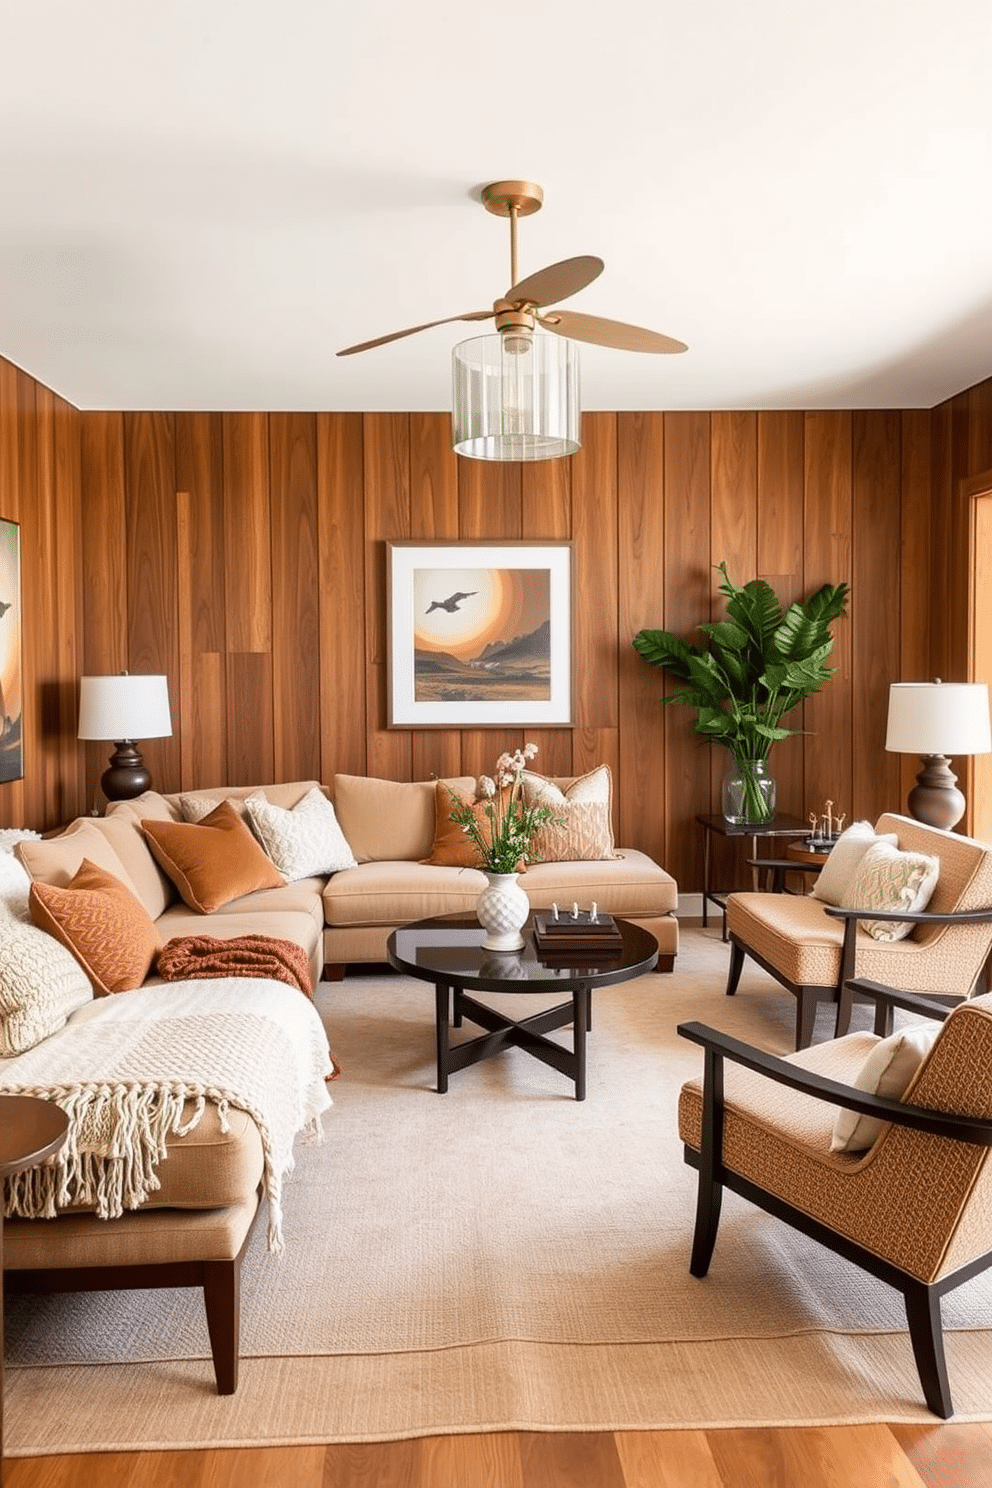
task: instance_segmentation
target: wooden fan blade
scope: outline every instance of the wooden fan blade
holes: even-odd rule
[[[507,291],[505,299],[514,304],[524,302],[536,306],[555,304],[579,291],[594,280],[602,272],[604,265],[603,260],[593,256],[579,256],[554,264],[536,272]]]
[[[494,310],[466,313],[403,329],[338,351],[336,355],[345,356],[360,352],[409,336],[438,325],[461,321],[477,321],[494,318]]]
[[[603,318],[572,312],[557,312],[537,317],[543,327],[565,337],[624,350],[653,353],[681,353],[688,349],[686,343],[647,329]]]

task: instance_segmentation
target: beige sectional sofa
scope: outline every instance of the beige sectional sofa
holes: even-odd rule
[[[259,932],[290,940],[307,951],[315,984],[323,974],[339,979],[348,964],[386,962],[386,940],[395,927],[424,917],[472,911],[486,880],[480,870],[427,862],[435,842],[437,782],[401,782],[338,774],[330,792],[341,830],[355,857],[355,865],[327,876],[310,877],[233,899],[206,916],[188,907],[152,857],[141,829],[141,821],[182,821],[191,803],[242,802],[261,791],[271,804],[292,810],[318,783],[310,781],[243,787],[225,787],[164,795],[150,791],[132,801],[112,804],[105,818],[79,818],[57,840],[29,845],[22,855],[31,875],[66,884],[85,855],[114,872],[114,859],[155,921],[162,940],[205,933],[222,939]],[[633,920],[653,933],[659,944],[659,970],[671,972],[678,947],[676,880],[642,851],[612,847],[612,857],[530,864],[520,880],[535,908],[596,902],[600,910]],[[469,792],[476,782],[465,776],[450,783]]]

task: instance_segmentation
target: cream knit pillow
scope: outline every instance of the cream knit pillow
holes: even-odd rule
[[[901,1099],[933,1046],[943,1025],[938,1022],[908,1026],[879,1041],[867,1058],[853,1084],[857,1090],[897,1100]],[[877,1118],[840,1108],[836,1118],[831,1141],[831,1152],[867,1151],[888,1124]]]
[[[63,1027],[72,1012],[93,999],[93,989],[87,975],[69,951],[52,936],[22,919],[10,904],[0,899],[0,1056],[7,1057],[26,1051]],[[27,875],[22,868],[25,898],[30,887]]]
[[[885,834],[877,836],[871,823],[865,820],[854,822],[840,834],[825,860],[812,890],[813,897],[837,907],[844,903],[844,897],[866,852],[876,841],[884,841],[895,847],[898,842],[896,834]]]
[[[842,904],[844,908],[871,909],[917,913],[926,909],[937,883],[940,861],[937,857],[915,852],[900,851],[887,842],[880,841],[873,844],[864,855]],[[888,942],[905,939],[914,929],[912,922],[862,920],[859,925],[876,940]]]
[[[251,824],[264,849],[280,873],[290,882],[313,876],[321,876],[357,866],[356,859],[339,825],[333,805],[319,788],[314,787],[290,810],[271,804],[261,792],[249,796],[245,804]]]

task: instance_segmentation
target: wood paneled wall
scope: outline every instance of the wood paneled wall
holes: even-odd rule
[[[158,788],[167,789],[368,772],[400,779],[482,771],[521,730],[390,730],[386,725],[386,542],[390,540],[570,540],[574,546],[574,726],[525,732],[539,744],[538,766],[553,774],[578,773],[605,760],[615,772],[617,840],[650,851],[689,893],[701,885],[701,843],[695,813],[717,809],[724,754],[699,740],[686,709],[663,707],[664,678],[635,655],[630,638],[645,625],[688,632],[722,609],[713,565],[725,559],[736,582],[764,575],[786,601],[841,579],[852,585],[851,617],[837,625],[836,677],[793,721],[809,731],[776,747],[773,759],[781,808],[803,814],[830,799],[851,818],[902,806],[915,769],[883,748],[888,683],[932,673],[958,679],[966,640],[965,517],[956,493],[961,479],[992,462],[992,381],[933,411],[598,413],[583,415],[583,450],[569,460],[498,467],[453,456],[446,414],[79,413],[10,365],[0,362],[0,515],[21,520],[25,603],[26,769],[24,782],[0,786],[0,823],[50,827],[92,804],[109,748],[74,741],[78,675],[86,672],[163,671],[169,676],[175,735],[141,745]]]

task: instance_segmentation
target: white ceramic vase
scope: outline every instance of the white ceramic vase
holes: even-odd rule
[[[530,907],[526,892],[519,886],[517,873],[499,874],[486,872],[487,886],[480,895],[476,907],[477,919],[487,932],[482,943],[483,949],[499,952],[509,952],[522,949],[524,941],[520,931],[528,916]]]

